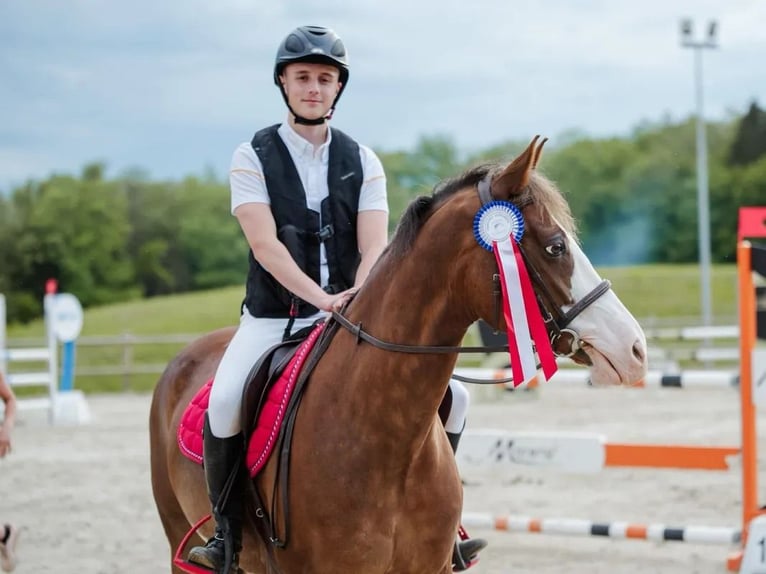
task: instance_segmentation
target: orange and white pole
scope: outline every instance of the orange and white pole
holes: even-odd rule
[[[742,489],[742,548],[746,545],[750,522],[761,513],[758,503],[758,476],[757,453],[756,410],[753,398],[752,365],[752,353],[755,346],[756,336],[755,320],[756,316],[755,287],[752,276],[751,243],[743,240],[738,243],[737,250],[739,310],[740,340],[740,389],[741,411]],[[743,550],[730,555],[727,566],[730,571],[739,571],[743,556]]]
[[[755,321],[756,317],[755,288],[752,277],[751,258],[751,247],[749,242],[743,241],[738,246],[738,256],[740,331],[740,385],[741,401],[742,449],[743,525],[743,538],[746,538],[748,523],[760,513],[758,501],[756,410],[753,398],[752,377],[752,354],[755,344],[756,334]]]

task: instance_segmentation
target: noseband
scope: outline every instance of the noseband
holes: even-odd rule
[[[536,289],[536,296],[554,353],[558,357],[572,358],[582,350],[581,339],[576,331],[568,327],[571,322],[588,307],[611,288],[611,281],[603,280],[583,298],[572,305],[568,311],[555,304],[555,300],[538,271],[519,242],[518,246],[526,267],[532,280],[545,297],[541,297]],[[491,194],[491,175],[487,174],[478,184],[477,188],[480,201],[484,205],[494,200]],[[495,325],[499,324],[499,315],[502,304],[499,286],[499,275],[495,274],[493,278],[495,285]],[[534,203],[534,198],[526,197],[517,206],[522,213],[525,208]],[[545,302],[546,298],[553,307],[555,314],[551,312]]]
[[[569,310],[565,311],[562,306],[556,305],[553,296],[519,242],[518,246],[530,274],[531,279],[544,295],[542,298],[536,289],[536,296],[551,343],[554,353],[558,357],[573,357],[583,350],[578,332],[568,327],[575,318],[611,288],[611,282],[604,280],[584,297],[573,304]],[[418,354],[485,353],[507,351],[509,346],[437,346],[396,344],[379,339],[364,330],[361,324],[353,324],[341,313],[333,311],[332,318],[357,338],[357,342],[364,341],[385,351]],[[491,173],[478,183],[477,190],[482,205],[494,200],[490,190]],[[499,274],[493,276],[495,303],[495,325],[499,324],[500,313],[502,308],[502,293]],[[453,374],[452,377],[463,382],[496,384],[502,382],[510,382],[512,379],[494,380],[474,379]],[[533,198],[527,197],[517,205],[520,211],[533,203]],[[551,313],[545,299],[552,305],[555,313]]]

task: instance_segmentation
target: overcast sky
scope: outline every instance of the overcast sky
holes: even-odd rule
[[[219,177],[226,175],[232,151],[259,128],[285,120],[285,108],[271,77],[277,45],[292,28],[304,24],[330,25],[344,39],[351,58],[351,77],[332,124],[378,150],[411,149],[422,135],[446,134],[464,151],[541,133],[552,138],[574,128],[595,136],[624,135],[643,120],[682,119],[694,112],[693,53],[679,46],[679,20],[687,16],[694,18],[699,40],[710,18],[719,21],[719,49],[704,52],[706,116],[717,120],[744,111],[753,99],[766,106],[766,3],[762,0],[467,0],[131,0],[127,3],[92,0],[0,0],[0,191],[31,178],[42,179],[54,172],[78,173],[86,162],[105,161],[110,175],[138,166],[155,178],[176,178],[213,168]]]

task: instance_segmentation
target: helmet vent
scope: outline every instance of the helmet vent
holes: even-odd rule
[[[290,34],[285,41],[284,46],[286,51],[298,54],[304,51],[304,42],[298,35],[294,34]]]
[[[343,42],[338,38],[334,43],[331,49],[331,55],[341,58],[345,57],[346,53],[345,48]]]

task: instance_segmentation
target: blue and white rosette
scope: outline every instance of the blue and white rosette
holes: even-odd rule
[[[519,246],[525,227],[524,220],[520,210],[511,202],[495,200],[484,205],[475,216],[473,225],[475,238],[482,247],[494,254],[497,263],[502,293],[503,312],[508,338],[508,344],[514,387],[531,381],[537,375],[537,354],[547,380],[556,372],[557,367],[534,291]]]
[[[521,211],[511,202],[496,200],[483,205],[474,218],[473,230],[477,241],[484,249],[493,252],[493,242],[502,242],[511,236],[519,243],[524,233],[524,221]]]

